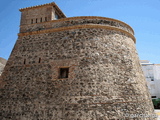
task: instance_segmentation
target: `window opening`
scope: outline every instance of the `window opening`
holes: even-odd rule
[[[24,64],[26,64],[26,59],[24,59]]]
[[[39,63],[41,63],[41,58],[39,58]]]
[[[45,21],[47,21],[47,17],[45,17]]]
[[[69,72],[69,68],[60,68],[59,71],[59,78],[68,78]]]
[[[33,19],[31,19],[31,24],[33,24]]]
[[[156,96],[152,96],[152,98],[156,98]]]

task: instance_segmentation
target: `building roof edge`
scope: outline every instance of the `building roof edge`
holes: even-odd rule
[[[55,8],[63,17],[67,17],[66,16],[62,11],[57,5],[55,2],[52,2],[50,3],[39,5],[28,7],[19,9],[20,12],[22,12],[26,10],[38,8],[46,6],[51,6],[55,7]]]

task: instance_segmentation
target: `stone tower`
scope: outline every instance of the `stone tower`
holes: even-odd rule
[[[135,41],[134,32],[130,26],[125,23],[118,20],[102,17],[93,17],[89,16],[81,17],[75,17],[67,18],[54,2],[48,4],[20,9],[22,14],[21,17],[20,32],[18,35],[18,39],[15,45],[2,75],[1,82],[0,103],[0,119],[3,120],[123,120],[130,120],[134,119],[139,120],[153,120],[155,119],[150,117],[154,115],[153,108],[147,88],[145,79],[142,72],[135,46]],[[140,114],[148,115],[150,116],[145,118]]]

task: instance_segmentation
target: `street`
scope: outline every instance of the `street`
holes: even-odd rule
[[[156,120],[160,120],[160,109],[155,109],[155,113],[158,115],[158,119]]]

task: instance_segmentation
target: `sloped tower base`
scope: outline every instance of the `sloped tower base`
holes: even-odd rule
[[[21,28],[18,39],[13,50],[2,75],[0,99],[0,119],[3,120],[123,120],[155,120],[153,108],[148,91],[145,79],[142,72],[135,46],[135,40],[133,30],[126,24],[120,21],[112,19],[100,17],[75,17],[73,18],[65,18],[58,20],[49,20],[51,21],[25,25],[21,25]],[[49,7],[54,3],[42,6],[22,9],[22,12]]]

